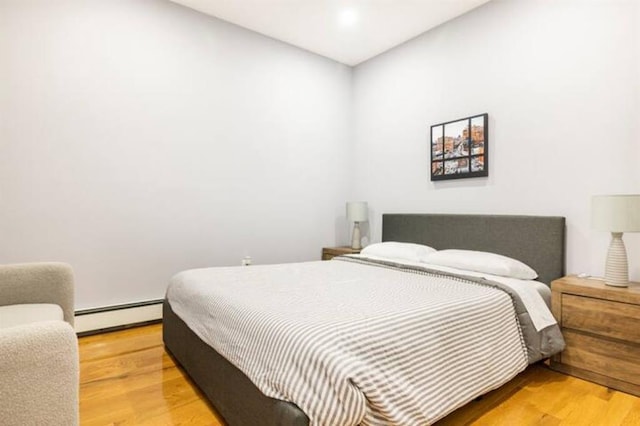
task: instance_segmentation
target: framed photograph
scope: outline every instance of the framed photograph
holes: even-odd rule
[[[488,114],[485,113],[431,126],[431,181],[463,178],[488,176]]]

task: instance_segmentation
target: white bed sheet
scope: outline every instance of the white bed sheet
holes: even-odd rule
[[[417,262],[373,256],[365,256],[357,254],[347,255],[349,257],[380,260],[393,262],[410,266],[423,267],[444,272],[483,278],[501,283],[508,286],[515,291],[519,295],[529,314],[537,332],[557,323],[550,310],[551,304],[551,292],[549,287],[543,283],[531,280],[524,280],[493,275],[485,273],[429,264],[421,262]]]

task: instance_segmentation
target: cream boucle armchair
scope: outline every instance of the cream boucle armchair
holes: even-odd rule
[[[79,371],[77,338],[73,328],[74,308],[74,284],[71,266],[60,263],[36,263],[32,264],[0,265],[0,425],[78,425],[78,405]]]

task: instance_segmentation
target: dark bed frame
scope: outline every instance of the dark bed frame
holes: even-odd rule
[[[527,264],[538,272],[540,281],[550,285],[551,281],[564,275],[565,253],[565,217],[533,216],[483,215],[415,214],[383,214],[382,240],[420,243],[428,245],[440,250],[450,248],[489,251],[517,259]],[[166,349],[185,370],[229,425],[238,426],[306,426],[310,421],[305,413],[294,404],[265,396],[242,372],[198,337],[173,311],[169,303],[165,299],[163,309],[163,337]]]

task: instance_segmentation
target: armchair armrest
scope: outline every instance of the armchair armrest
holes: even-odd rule
[[[28,425],[79,425],[79,409],[79,369],[77,337],[71,325],[62,321],[47,321],[0,329],[0,416],[0,424],[9,426]]]
[[[57,304],[62,308],[65,321],[72,325],[74,324],[74,284],[72,268],[65,263],[37,263],[0,265],[0,305],[47,303]]]

